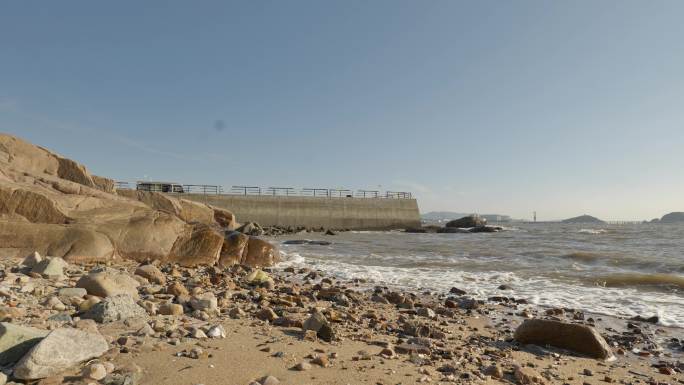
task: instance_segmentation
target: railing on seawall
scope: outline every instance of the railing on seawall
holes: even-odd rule
[[[140,183],[121,181],[116,181],[116,188],[123,190],[139,190],[178,194],[226,195],[241,196],[281,196],[304,197],[339,198],[364,198],[387,199],[413,199],[412,193],[408,192],[398,191],[360,190],[323,188],[302,188],[284,187],[234,186],[227,188],[223,186],[217,185],[174,184],[158,183],[153,182],[147,183]]]

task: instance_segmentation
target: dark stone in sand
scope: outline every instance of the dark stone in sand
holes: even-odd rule
[[[285,245],[321,245],[325,246],[327,245],[331,245],[332,243],[328,241],[316,240],[287,240],[282,243]]]
[[[645,318],[641,316],[636,316],[632,318],[631,319],[635,321],[651,323],[655,324],[659,322],[659,318],[658,316],[654,316],[646,318]]]
[[[463,295],[467,294],[467,292],[463,290],[456,287],[452,287],[450,290],[450,293],[453,294],[459,295]]]
[[[288,240],[283,242],[284,245],[299,245],[306,244],[310,241],[306,240]]]
[[[322,246],[330,245],[333,243],[329,241],[321,241],[311,240],[313,241],[309,241],[308,244],[313,245],[324,245]]]
[[[603,337],[593,328],[585,325],[565,323],[564,322],[538,319],[531,319],[523,322],[515,331],[515,339],[519,342],[525,344],[550,345],[555,347],[569,350],[583,354],[598,359],[606,359],[612,357],[612,352],[609,346]]]

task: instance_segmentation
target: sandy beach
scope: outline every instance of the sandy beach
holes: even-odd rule
[[[659,342],[681,337],[681,330],[664,328],[644,322],[597,318],[585,314],[583,320],[574,311],[539,309],[503,296],[482,303],[469,300],[467,294],[397,292],[388,288],[370,287],[364,282],[340,282],[311,270],[273,269],[265,274],[250,274],[257,270],[236,266],[224,269],[214,267],[186,268],[163,264],[146,278],[135,274],[138,264],[122,261],[109,267],[138,281],[139,306],[146,309],[147,316],[97,322],[81,319],[83,304],[90,297],[62,299],[63,308],[46,301],[60,289],[73,286],[95,266],[69,264],[62,280],[48,280],[32,274],[24,275],[18,261],[5,259],[2,286],[7,300],[2,312],[6,320],[42,329],[54,329],[72,326],[102,334],[110,346],[104,355],[33,383],[44,384],[70,383],[81,384],[96,383],[88,374],[91,366],[106,362],[109,369],[101,384],[168,384],[172,385],[251,384],[383,384],[446,383],[591,384],[618,383],[670,384],[683,383],[681,353],[670,349],[649,350],[649,334],[656,333]],[[593,324],[610,345],[615,359],[603,360],[552,347],[519,344],[513,337],[514,330],[525,318],[548,318],[570,323]],[[322,314],[330,328],[326,333],[303,330],[314,311]],[[179,304],[180,314],[161,315],[168,312],[164,304]],[[214,298],[216,303],[197,304],[196,298]]]

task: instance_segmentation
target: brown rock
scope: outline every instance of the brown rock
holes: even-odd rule
[[[220,254],[218,265],[221,267],[225,267],[242,263],[246,248],[249,241],[249,236],[236,231],[233,231],[226,234],[224,240]]]
[[[564,323],[565,322],[537,319],[527,319],[515,330],[515,339],[524,344],[528,344],[549,345],[581,353],[594,358],[605,359],[612,357],[612,352],[608,344],[598,332],[593,328],[585,325]]]
[[[184,314],[184,309],[182,305],[170,303],[164,303],[159,306],[159,308],[158,313],[162,315],[172,315],[176,316]]]
[[[136,269],[135,274],[142,277],[147,279],[150,282],[162,285],[166,284],[166,278],[164,274],[156,266],[149,264],[140,266]]]
[[[243,264],[253,267],[258,267],[271,266],[280,260],[279,252],[275,246],[266,241],[254,237],[250,237],[245,254],[243,256]]]
[[[169,294],[176,296],[185,296],[190,295],[188,291],[182,283],[176,281],[168,285],[166,289],[166,293]]]
[[[514,372],[514,376],[518,384],[523,385],[530,385],[537,384],[541,385],[545,384],[545,383],[541,375],[531,368],[525,367],[516,366]]]

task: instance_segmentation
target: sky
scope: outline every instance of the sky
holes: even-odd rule
[[[146,179],[201,184],[375,189],[414,192],[422,212],[437,210],[507,214],[519,218],[559,219],[588,213],[607,220],[651,219],[672,211],[684,211],[684,22],[684,1],[419,1],[385,0],[303,1],[59,1],[5,1],[0,6],[0,132],[13,134],[79,161],[96,174],[127,181]]]

